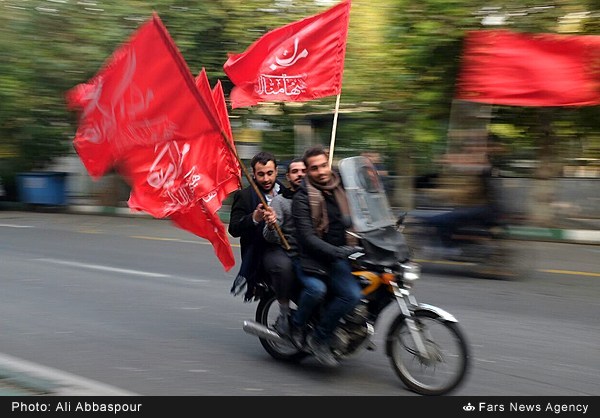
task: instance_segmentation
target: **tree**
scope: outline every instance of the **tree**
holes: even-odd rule
[[[71,142],[77,125],[76,116],[65,108],[64,93],[73,86],[89,79],[124,40],[156,10],[161,17],[194,74],[205,67],[212,83],[222,80],[227,98],[231,85],[222,70],[228,52],[240,53],[267,31],[318,12],[335,3],[310,0],[251,0],[153,1],[126,0],[93,6],[85,2],[50,2],[34,0],[13,7],[4,7],[0,20],[0,173],[9,192],[16,173],[44,167],[56,157],[73,152]],[[354,1],[352,5],[341,104],[342,117],[337,127],[336,152],[340,158],[358,150],[375,150],[386,156],[392,172],[409,176],[431,170],[433,158],[445,148],[455,80],[459,70],[463,36],[466,30],[483,28],[482,22],[500,22],[514,30],[537,32],[575,31],[580,34],[600,34],[598,0],[575,0],[535,1],[527,5],[518,0],[504,0],[491,6],[484,0],[439,1],[379,0],[375,2]],[[267,119],[274,128],[264,133],[264,147],[278,154],[290,154],[294,140],[293,124],[320,113],[315,139],[326,144],[330,138],[335,97],[295,105],[275,104],[269,107],[271,115],[264,115],[261,107],[234,110],[230,114],[242,128],[253,119]],[[600,131],[597,109],[552,109],[546,119],[562,143],[579,144],[581,151],[598,156]],[[540,115],[535,109],[501,107],[495,109],[492,126],[515,151],[537,151],[544,131],[539,125]]]

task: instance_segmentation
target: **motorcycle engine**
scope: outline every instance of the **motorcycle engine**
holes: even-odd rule
[[[355,307],[353,311],[348,314],[344,317],[342,323],[335,329],[331,344],[332,350],[340,355],[348,355],[355,351],[369,335],[368,321],[369,313],[365,302],[361,302]]]

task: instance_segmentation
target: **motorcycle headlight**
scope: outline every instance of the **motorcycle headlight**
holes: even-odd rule
[[[403,271],[402,276],[404,281],[409,283],[414,281],[420,278],[421,273],[421,269],[419,264],[411,262],[406,263],[402,263],[401,266]]]

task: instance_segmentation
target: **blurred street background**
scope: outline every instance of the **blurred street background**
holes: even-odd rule
[[[343,82],[333,161],[363,152],[377,160],[393,207],[404,210],[444,203],[431,201],[425,190],[444,176],[445,168],[439,158],[467,141],[483,140],[492,135],[503,148],[495,163],[499,174],[497,180],[505,195],[506,208],[516,220],[543,227],[578,227],[578,220],[600,219],[600,120],[597,106],[553,107],[496,106],[453,100],[467,31],[508,28],[521,31],[574,35],[600,35],[600,10],[593,0],[537,1],[525,6],[519,1],[502,1],[491,6],[487,1],[444,2],[428,0],[416,5],[404,0],[380,0],[376,3],[356,0],[352,4]],[[158,12],[194,75],[204,67],[212,85],[221,80],[227,98],[232,86],[222,67],[229,53],[240,53],[267,31],[318,12],[338,2],[302,0],[200,1],[193,4],[169,1],[140,2],[127,0],[114,4],[102,2],[28,1],[7,0],[0,2],[0,102],[0,201],[63,206],[84,204],[126,208],[130,188],[116,172],[92,181],[72,147],[78,116],[67,109],[64,95],[70,88],[91,78],[120,44],[154,11]],[[239,158],[246,162],[259,150],[272,151],[283,165],[313,143],[330,144],[335,97],[300,103],[267,103],[229,111]]]

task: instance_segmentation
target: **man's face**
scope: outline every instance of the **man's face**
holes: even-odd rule
[[[253,169],[254,173],[254,178],[258,186],[265,192],[270,192],[275,184],[277,175],[277,170],[274,161],[269,161],[264,165],[259,162],[256,163]]]
[[[318,155],[308,158],[307,161],[308,165],[307,170],[307,175],[315,182],[319,184],[327,184],[331,177],[331,169],[329,165],[328,158],[324,155]]]
[[[302,180],[306,174],[306,165],[302,162],[294,162],[290,164],[286,176],[292,188],[296,189],[300,184]]]

